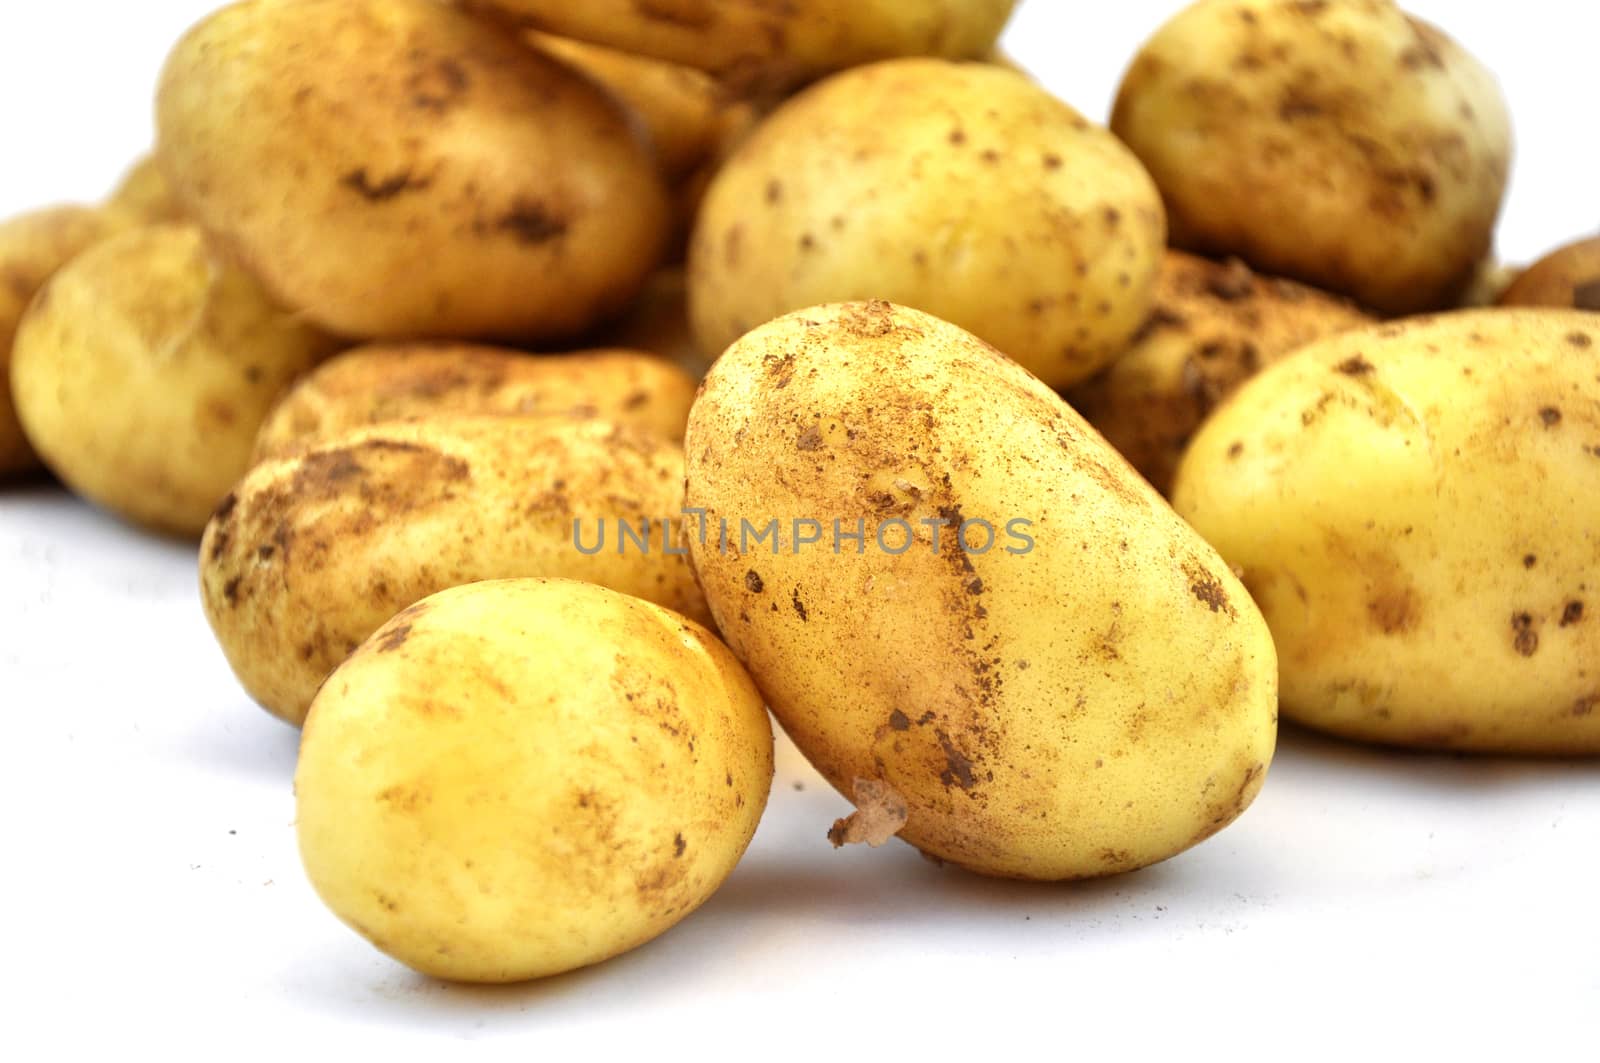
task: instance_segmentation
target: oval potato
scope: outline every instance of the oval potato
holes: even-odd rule
[[[1505,306],[1532,306],[1561,307],[1600,312],[1600,235],[1570,244],[1547,255],[1521,274],[1500,296],[1499,303]]]

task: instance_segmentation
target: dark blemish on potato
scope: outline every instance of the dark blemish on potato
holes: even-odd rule
[[[679,0],[633,0],[633,9],[643,18],[689,29],[706,29],[716,21],[715,9],[712,5],[701,3],[684,4]]]
[[[1213,613],[1223,612],[1236,619],[1236,612],[1232,606],[1220,581],[1201,565],[1191,562],[1183,568],[1190,582],[1191,593],[1200,601],[1208,606]]]
[[[1560,410],[1554,407],[1544,407],[1539,412],[1540,418],[1545,427],[1554,427],[1560,424],[1562,417]]]
[[[764,582],[758,573],[753,570],[748,570],[745,576],[745,586],[752,593],[759,594],[764,591]]]
[[[723,240],[724,259],[727,266],[732,267],[736,266],[741,258],[743,235],[743,227],[739,225],[734,225],[725,232]]]
[[[965,144],[967,140],[967,136],[964,130],[960,128],[956,128],[951,131],[948,136],[948,143],[959,146]]]
[[[1574,600],[1568,602],[1565,606],[1560,621],[1560,627],[1565,628],[1579,623],[1584,617],[1584,605],[1582,601]]]
[[[1103,212],[1103,218],[1105,223],[1108,228],[1115,229],[1120,225],[1122,218],[1121,211],[1113,207],[1106,207]]]
[[[793,591],[791,600],[793,608],[797,616],[804,622],[808,622],[808,614],[806,608],[800,598],[798,586]]]
[[[1278,114],[1281,121],[1292,122],[1300,119],[1320,116],[1325,109],[1319,102],[1291,89],[1279,102]]]
[[[1295,12],[1304,16],[1314,18],[1324,13],[1329,5],[1327,0],[1297,0],[1292,5]]]
[[[1534,628],[1534,620],[1530,613],[1521,612],[1513,615],[1511,622],[1513,633],[1513,648],[1522,656],[1531,658],[1537,650],[1539,643],[1538,635]]]
[[[1336,366],[1336,370],[1340,373],[1355,377],[1369,374],[1375,371],[1375,367],[1359,353],[1343,361]]]
[[[946,764],[940,775],[941,782],[947,787],[955,785],[964,790],[969,790],[973,787],[975,779],[971,760],[958,750],[945,732],[939,731],[936,735],[946,758]]]
[[[259,561],[264,562],[269,561],[275,556],[277,548],[271,544],[263,544],[257,548],[257,557]]]
[[[1569,344],[1580,349],[1588,349],[1592,344],[1592,339],[1588,334],[1576,331],[1567,335],[1566,339]],[[1593,306],[1588,308],[1600,310],[1600,282],[1596,283],[1595,289],[1596,301]]]
[[[1600,704],[1600,693],[1595,693],[1580,698],[1575,701],[1571,710],[1571,715],[1575,717],[1586,717],[1592,714]]]
[[[239,591],[242,581],[242,576],[236,576],[226,582],[223,590],[224,598],[230,606],[237,605],[239,597]]]
[[[1592,280],[1574,287],[1573,296],[1573,306],[1579,309],[1600,311],[1600,280]],[[1584,342],[1578,345],[1588,347],[1589,336],[1581,333],[1573,334],[1583,336]]]
[[[642,390],[634,393],[627,398],[624,403],[624,409],[631,410],[636,410],[646,405],[649,401],[650,396],[648,392]]]
[[[404,624],[393,628],[379,641],[376,647],[376,653],[386,653],[396,651],[406,644],[413,629],[412,624]]]
[[[405,193],[426,190],[432,183],[431,178],[418,178],[408,170],[374,181],[366,168],[360,168],[344,175],[339,182],[344,186],[351,189],[367,201],[377,203],[391,200]]]
[[[470,84],[470,79],[465,69],[454,60],[444,59],[425,69],[417,71],[408,82],[408,88],[412,95],[412,103],[419,109],[440,112],[447,111],[464,95]]]
[[[225,522],[232,516],[238,504],[239,500],[236,492],[230,492],[219,504],[213,514],[212,521],[217,522]]]
[[[1225,301],[1234,301],[1246,298],[1253,294],[1254,286],[1254,274],[1244,262],[1236,258],[1229,258],[1221,267],[1211,272],[1207,279],[1207,289],[1210,294]]]
[[[686,841],[681,833],[676,833],[674,840],[674,859],[681,858],[686,850]]]
[[[767,204],[775,205],[782,201],[783,193],[783,184],[774,178],[767,183],[765,194]]]
[[[1522,560],[1523,566],[1527,569],[1532,569],[1537,563],[1537,556],[1533,554],[1526,554]]]
[[[821,448],[823,444],[822,434],[819,425],[813,424],[806,427],[800,434],[797,440],[796,446],[799,451],[806,452],[812,452]]]
[[[1242,456],[1244,449],[1244,444],[1240,441],[1236,441],[1229,446],[1227,452],[1227,456],[1231,459],[1237,459]]]
[[[1042,159],[1045,169],[1052,171],[1060,169],[1063,164],[1063,160],[1061,156],[1054,153],[1046,153]]]
[[[814,236],[810,233],[803,233],[799,239],[798,244],[802,251],[812,251],[817,247],[817,242]]]
[[[892,711],[889,717],[889,725],[893,731],[903,732],[909,730],[911,722],[907,716],[899,709]]]
[[[569,230],[567,221],[551,214],[542,205],[528,201],[520,201],[494,223],[496,230],[510,235],[521,244],[536,245],[560,238]]]
[[[999,162],[1001,158],[1000,152],[994,149],[985,149],[980,155],[980,159],[984,162],[990,164],[995,164]]]
[[[1388,589],[1381,592],[1367,602],[1368,615],[1374,625],[1386,635],[1400,634],[1414,629],[1417,623],[1418,602],[1414,591],[1408,587],[1397,590]]]
[[[981,595],[985,590],[983,582],[981,578],[975,578],[966,585],[966,589],[969,594],[976,595]]]

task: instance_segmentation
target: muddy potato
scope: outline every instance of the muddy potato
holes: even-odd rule
[[[595,350],[556,355],[532,355],[503,349],[457,344],[397,344],[359,348],[334,358],[298,382],[273,409],[258,433],[255,460],[287,456],[355,428],[392,421],[421,420],[445,414],[491,414],[596,418],[681,442],[697,381],[673,363],[654,355],[632,350]]]
[[[882,298],[937,314],[992,343],[1052,386],[1065,387],[1087,377],[1124,349],[1150,311],[1165,235],[1160,197],[1136,159],[1111,136],[1024,77],[999,67],[916,59],[877,64],[842,73],[792,99],[757,129],[713,181],[697,222],[689,261],[691,320],[702,348],[720,351],[749,329],[785,312],[832,300]]]
[[[1447,36],[1386,0],[1199,0],[1174,17],[1147,43],[1124,78],[1111,126],[1149,168],[1167,202],[1174,245],[1202,253],[1239,256],[1263,272],[1295,278],[1394,314],[1451,307],[1488,251],[1507,180],[1512,145],[1507,108],[1491,74]]]
[[[1129,870],[1169,857],[1222,828],[1246,807],[1259,789],[1274,746],[1276,665],[1265,623],[1224,563],[1056,394],[993,349],[953,326],[913,310],[866,303],[814,308],[771,322],[738,341],[714,366],[692,411],[687,441],[689,507],[707,510],[707,536],[690,535],[695,565],[720,631],[750,670],[788,734],[829,781],[861,806],[858,819],[838,825],[835,840],[881,841],[905,814],[901,837],[933,856],[988,874],[1037,879],[1088,877]],[[774,521],[777,534],[759,543],[744,534]],[[834,535],[858,529],[866,531],[862,546]]]
[[[455,415],[355,429],[292,457],[257,465],[222,503],[206,532],[201,551],[202,600],[213,630],[243,687],[268,711],[292,723],[301,723],[319,684],[348,654],[397,611],[440,589],[485,579],[544,576],[583,579],[660,604],[701,621],[708,617],[683,547],[679,516],[683,498],[681,448],[663,439],[594,420]],[[622,544],[618,521],[637,529],[648,520],[648,553],[632,539]]]
[[[1600,235],[1570,244],[1549,254],[1520,275],[1503,293],[1499,299],[1500,305],[1561,307],[1600,312]]]
[[[1482,309],[1341,334],[1305,349],[1247,382],[1198,434],[1178,472],[1173,504],[1242,574],[1272,627],[1281,660],[1283,711],[1303,723],[1350,738],[1417,747],[1520,753],[1600,754],[1600,317],[1571,311]]]
[[[425,974],[470,982],[514,982],[584,967],[646,943],[688,916],[724,882],[750,841],[770,792],[774,741],[760,695],[737,661],[709,631],[657,606],[587,584],[556,580],[516,580],[472,584],[421,600],[388,623],[334,673],[316,699],[305,729],[295,781],[299,849],[312,884],[334,913],[382,951]]]
[[[336,348],[332,341],[274,305],[254,279],[211,254],[200,231],[186,224],[135,228],[96,245],[61,269],[35,299],[16,335],[12,370],[13,391],[20,422],[44,462],[75,492],[137,524],[176,535],[199,536],[216,504],[248,467],[256,433],[282,389]]]
[[[1103,371],[1066,394],[1069,401],[1159,492],[1168,493],[1179,458],[1196,429],[1215,406],[1259,369],[1317,338],[1372,322],[1370,318],[1345,301],[1290,281],[1255,275],[1237,259],[1222,263],[1170,250],[1166,257],[1157,289],[1156,308],[1132,346]]]
[[[336,333],[364,337],[513,337],[547,342],[571,336],[625,305],[657,262],[670,227],[666,195],[644,135],[621,105],[591,80],[476,18],[426,0],[246,0],[212,15],[178,43],[163,72],[158,101],[159,157],[184,207],[255,270],[283,302]]]
[[[185,220],[183,211],[153,154],[138,160],[123,177],[103,208],[116,219],[129,226],[177,222]]]

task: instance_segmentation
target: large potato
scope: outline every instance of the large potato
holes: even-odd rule
[[[1385,0],[1199,0],[1174,17],[1146,44],[1124,79],[1111,127],[1149,167],[1167,202],[1174,244],[1203,253],[1238,255],[1257,268],[1349,295],[1383,312],[1404,313],[1451,306],[1488,252],[1508,175],[1511,141],[1507,109],[1493,77],[1449,38]]]
[[[918,59],[877,64],[837,75],[788,102],[755,131],[713,181],[699,217],[690,252],[690,315],[702,348],[719,351],[748,330],[784,312],[834,300],[882,298],[934,313],[983,337],[1054,387],[1065,387],[1088,376],[1122,351],[1149,314],[1164,243],[1163,207],[1149,178],[1125,147],[1023,76],[999,67]]]
[[[390,616],[433,592],[477,580],[545,576],[582,579],[661,604],[700,621],[708,617],[677,524],[683,497],[681,448],[656,436],[636,433],[599,421],[458,415],[356,429],[287,459],[259,464],[222,503],[206,532],[201,551],[202,600],[212,627],[244,688],[268,711],[300,724],[322,679]],[[633,540],[621,541],[620,522],[637,530],[648,521],[648,552]]]
[[[1284,712],[1312,726],[1351,738],[1412,746],[1497,752],[1600,753],[1600,316],[1568,311],[1492,310],[1461,313],[1348,332],[1305,349],[1249,381],[1199,432],[1178,473],[1173,503],[1237,567],[1267,617],[1280,654]]]
[[[158,100],[159,156],[182,202],[199,222],[222,237],[284,302],[334,332],[365,337],[514,337],[548,341],[577,333],[627,302],[662,255],[669,224],[666,194],[644,138],[620,104],[589,79],[489,25],[428,0],[246,0],[210,16],[177,45],[163,73]]]
[[[502,349],[456,344],[399,344],[360,348],[335,357],[298,382],[278,403],[259,430],[255,460],[287,456],[358,427],[392,421],[418,420],[450,413],[595,417],[681,442],[697,382],[682,369],[661,357],[632,350],[589,350],[560,355],[531,355]]]
[[[1567,245],[1547,255],[1521,274],[1500,296],[1499,303],[1506,306],[1538,306],[1571,308],[1590,311],[1600,311],[1600,235]]]
[[[707,0],[487,0],[464,0],[465,5],[502,15],[522,25],[712,71],[740,87],[773,89],[791,85],[849,66],[897,57],[927,55],[955,59],[977,59],[991,52],[1017,0]]]
[[[706,539],[690,535],[695,566],[720,629],[755,678],[788,734],[834,786],[863,803],[862,820],[879,820],[898,807],[909,815],[900,836],[930,854],[983,873],[1038,879],[1075,878],[1130,870],[1173,855],[1224,827],[1248,805],[1260,787],[1275,742],[1276,664],[1264,621],[1225,564],[1059,397],[1008,359],[957,328],[913,310],[870,303],[808,309],[763,326],[736,343],[714,366],[691,415],[688,437],[688,506],[706,510]]]
[[[383,951],[422,972],[459,981],[504,982],[549,975],[602,961],[663,934],[704,902],[730,873],[754,834],[773,779],[773,737],[760,695],[732,655],[710,632],[662,608],[594,586],[567,581],[521,580],[473,584],[426,598],[393,619],[336,671],[316,699],[304,735],[295,782],[299,847],[312,885],[339,917]]]
[[[1099,374],[1067,393],[1068,401],[1161,492],[1168,493],[1179,458],[1196,429],[1220,401],[1261,368],[1315,339],[1372,321],[1349,303],[1293,282],[1255,275],[1237,258],[1223,264],[1172,250],[1167,254],[1158,285],[1155,310],[1130,349]]]
[[[46,464],[76,492],[135,523],[173,534],[198,536],[218,502],[248,467],[256,433],[276,398],[289,383],[336,348],[330,340],[273,304],[254,279],[210,254],[200,231],[185,224],[137,228],[100,243],[65,266],[36,297],[16,336],[11,376],[20,422]]]

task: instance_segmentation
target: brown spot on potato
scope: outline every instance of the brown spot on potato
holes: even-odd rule
[[[1052,171],[1060,169],[1063,164],[1063,160],[1060,155],[1053,153],[1046,153],[1043,157],[1042,161],[1045,168]]]
[[[237,606],[239,597],[239,590],[242,583],[242,576],[235,576],[226,582],[223,591],[224,598],[230,606]]]
[[[406,644],[413,629],[412,624],[402,624],[391,629],[385,633],[383,637],[376,645],[376,653],[390,653],[398,650]]]
[[[1575,701],[1571,710],[1571,715],[1575,717],[1585,717],[1591,715],[1600,704],[1600,691],[1580,698]]]
[[[1554,427],[1560,424],[1562,419],[1562,415],[1560,410],[1554,407],[1543,407],[1539,412],[1540,419],[1546,428]]]
[[[1566,602],[1559,624],[1563,628],[1571,626],[1581,622],[1584,616],[1584,602],[1577,600]]]
[[[1536,652],[1539,644],[1539,640],[1533,616],[1526,612],[1520,612],[1513,615],[1511,623],[1513,634],[1513,648],[1523,657],[1532,657]]]
[[[443,59],[414,73],[408,82],[408,89],[411,93],[413,105],[419,109],[440,113],[448,110],[464,96],[470,84],[468,72],[454,59]]]
[[[704,30],[716,22],[715,8],[710,4],[692,2],[686,3],[682,0],[633,0],[633,8],[643,18],[689,29]]]
[[[371,178],[367,169],[362,167],[345,174],[340,180],[341,185],[352,190],[369,202],[378,203],[389,201],[405,193],[425,190],[432,184],[431,178],[418,177],[408,170],[378,179]]]
[[[1226,301],[1234,301],[1243,299],[1252,295],[1254,291],[1254,274],[1244,262],[1237,258],[1229,258],[1223,265],[1209,274],[1207,281],[1207,290],[1216,298]]]
[[[1368,615],[1374,625],[1386,635],[1402,634],[1417,627],[1419,604],[1416,593],[1409,587],[1399,589],[1387,589],[1374,596],[1367,604]]]
[[[1189,580],[1191,593],[1200,601],[1208,606],[1213,613],[1222,612],[1236,619],[1236,614],[1219,579],[1197,562],[1189,562],[1184,567],[1184,571]]]
[[[767,203],[774,205],[780,203],[783,197],[783,186],[780,181],[773,179],[768,182],[765,193]]]
[[[945,732],[941,731],[936,735],[946,758],[945,766],[940,774],[940,780],[947,788],[953,785],[969,791],[975,784],[972,761],[957,748]]]
[[[807,426],[800,434],[797,440],[796,446],[799,451],[806,452],[812,452],[821,448],[823,444],[822,434],[819,425],[813,424]]]
[[[1566,339],[1569,344],[1580,349],[1588,349],[1592,344],[1592,339],[1588,334],[1576,331],[1567,335]],[[1596,282],[1595,289],[1596,303],[1590,308],[1600,310],[1600,282]]]
[[[791,604],[797,616],[804,622],[808,622],[808,612],[800,597],[799,588],[795,587],[792,593]]]
[[[1338,372],[1348,376],[1357,377],[1375,372],[1375,367],[1359,353],[1339,363],[1335,368]]]
[[[1600,311],[1600,278],[1575,286],[1573,294],[1573,306],[1578,309]],[[1580,346],[1589,346],[1587,342]],[[1589,338],[1585,335],[1585,341]]]
[[[685,839],[681,833],[676,833],[674,839],[674,858],[677,859],[683,856],[687,847]]]
[[[896,709],[891,712],[889,719],[889,725],[892,730],[902,732],[909,730],[911,723],[906,714],[900,710]]]
[[[517,242],[527,245],[537,245],[561,238],[568,230],[568,222],[552,213],[543,205],[530,201],[519,201],[495,222],[495,230],[511,235]]]
[[[1533,554],[1528,554],[1523,557],[1522,561],[1524,568],[1531,569],[1537,565],[1537,556]]]
[[[759,594],[764,591],[764,582],[758,573],[752,569],[746,572],[745,581],[745,586],[752,593]]]

